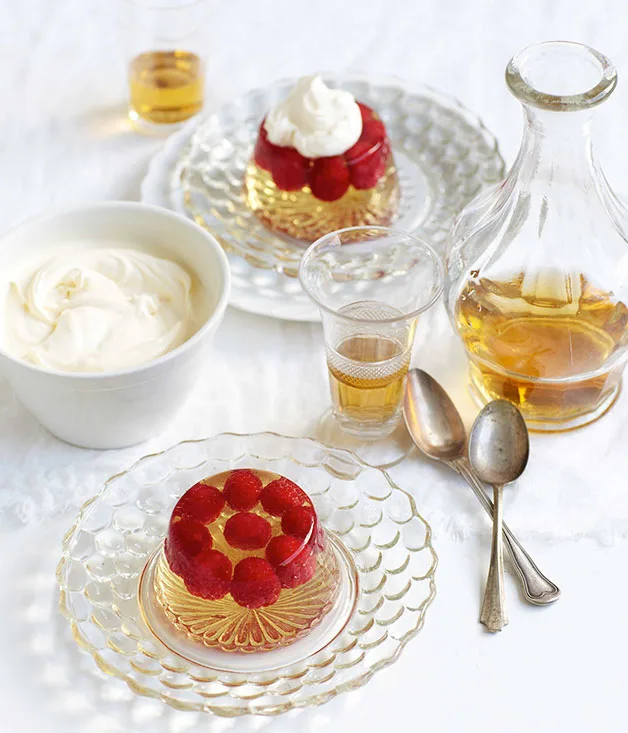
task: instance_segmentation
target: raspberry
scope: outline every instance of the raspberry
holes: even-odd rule
[[[263,490],[260,498],[262,505],[266,512],[275,516],[282,516],[286,510],[292,506],[297,506],[307,502],[309,503],[309,499],[303,490],[296,484],[283,476],[269,483]]]
[[[386,138],[386,131],[383,122],[379,119],[374,118],[364,123],[362,132],[359,140],[367,141],[374,143],[383,143]]]
[[[305,546],[302,540],[295,537],[284,535],[279,535],[272,538],[266,549],[266,557],[273,567],[288,563],[297,558]]]
[[[315,160],[310,173],[310,185],[313,195],[317,198],[324,201],[334,201],[342,197],[349,187],[349,172],[343,156],[339,155],[337,156],[326,157]]]
[[[296,149],[285,147],[277,147],[277,155],[274,157],[271,170],[274,182],[279,189],[287,191],[292,191],[299,190],[308,184],[309,160],[300,154]]]
[[[351,184],[357,189],[369,189],[374,187],[385,172],[390,151],[390,147],[387,139],[385,127],[383,123],[371,109],[365,108],[369,114],[365,112],[361,106],[363,117],[363,128],[358,142],[344,154],[349,168]]]
[[[166,558],[173,572],[179,575],[183,575],[195,557],[199,555],[203,550],[210,549],[212,545],[212,539],[208,529],[199,521],[186,517],[175,520],[171,520],[167,538],[165,544],[165,552]]]
[[[316,569],[316,560],[308,546],[307,553],[284,566],[279,566],[275,570],[283,588],[295,588],[311,580],[315,573]]]
[[[279,148],[268,140],[267,132],[264,127],[265,119],[260,126],[259,132],[254,152],[254,159],[256,164],[263,169],[267,171],[271,171],[273,162]]]
[[[369,189],[374,187],[383,175],[386,169],[388,155],[384,156],[383,153],[387,148],[382,145],[378,145],[373,151],[358,162],[349,165],[350,176],[352,185],[357,189]]]
[[[271,605],[276,602],[281,591],[281,584],[277,575],[268,561],[257,557],[249,557],[240,561],[235,568],[230,588],[232,597],[238,605],[250,608],[257,608]]]
[[[373,153],[377,152],[380,146],[367,140],[359,139],[345,154],[345,158],[349,166],[352,166],[368,158]]]
[[[271,540],[266,549],[266,557],[273,566],[283,588],[294,588],[308,581],[313,577],[316,567],[316,560],[310,547],[295,537],[284,535],[278,535]]]
[[[184,581],[187,589],[191,594],[210,600],[217,600],[224,597],[229,591],[232,574],[232,565],[229,559],[221,552],[211,549],[206,549],[197,555],[185,574]]]
[[[252,471],[248,469],[235,469],[227,479],[224,486],[224,495],[229,506],[237,511],[247,511],[255,506],[259,500],[263,485],[261,479]]]
[[[316,515],[314,509],[308,505],[290,507],[283,515],[281,525],[282,530],[286,535],[290,535],[304,540],[308,540],[314,536],[316,528]]]
[[[272,532],[271,527],[268,521],[262,517],[253,513],[244,512],[235,514],[228,519],[224,528],[224,536],[226,540],[232,547],[245,550],[254,550],[263,548],[267,545],[271,537]]]
[[[225,503],[224,495],[218,489],[212,486],[208,486],[201,483],[197,483],[189,489],[180,499],[176,505],[173,513],[173,517],[188,517],[196,520],[204,524],[212,522],[217,518],[222,511]]]

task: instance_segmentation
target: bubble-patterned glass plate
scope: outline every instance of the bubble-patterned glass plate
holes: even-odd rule
[[[295,277],[304,244],[266,229],[247,207],[243,191],[243,178],[262,117],[279,100],[284,98],[296,80],[290,79],[248,93],[209,116],[192,121],[170,139],[152,161],[142,185],[142,200],[178,211],[206,227],[220,240],[229,255],[233,275],[231,304],[246,311],[291,320],[318,321],[317,309],[309,302]],[[379,112],[387,127],[399,173],[401,192],[399,212],[393,226],[416,233],[443,253],[446,236],[455,216],[479,191],[503,178],[504,165],[494,137],[488,132],[479,118],[453,99],[424,86],[412,84],[393,77],[348,73],[323,75],[328,84],[346,89]]]
[[[178,709],[205,711],[229,717],[247,714],[275,715],[292,709],[319,704],[367,682],[375,672],[394,662],[405,646],[421,629],[427,609],[435,594],[434,576],[437,559],[431,544],[431,529],[418,513],[413,498],[392,482],[386,473],[366,465],[350,453],[326,447],[311,439],[290,438],[270,433],[243,435],[227,433],[204,440],[183,442],[166,451],[140,459],[132,468],[111,478],[98,496],[85,503],[74,526],[66,534],[57,574],[62,612],[70,622],[75,640],[92,655],[100,669],[125,681],[135,693],[158,699]],[[150,634],[138,607],[138,585],[144,566],[165,535],[170,513],[178,497],[198,479],[218,472],[245,466],[286,474],[309,491],[323,525],[344,548],[356,569],[358,590],[356,605],[345,626],[324,647],[267,670],[262,663],[264,653],[257,654],[253,671],[226,671],[191,662],[171,651]]]

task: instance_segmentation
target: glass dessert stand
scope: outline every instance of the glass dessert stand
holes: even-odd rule
[[[427,609],[435,594],[434,576],[437,560],[431,544],[431,529],[418,513],[413,498],[391,481],[387,474],[365,464],[347,451],[332,449],[310,439],[290,438],[270,433],[243,435],[227,433],[204,440],[183,442],[166,451],[140,459],[132,468],[111,478],[98,496],[87,502],[64,539],[63,554],[57,570],[61,611],[70,622],[76,643],[91,653],[100,669],[126,682],[135,693],[158,699],[178,709],[205,711],[228,717],[249,714],[275,715],[293,709],[319,704],[367,682],[376,671],[394,662],[410,639],[421,629]],[[287,646],[260,653],[228,653],[208,648],[184,636],[167,621],[154,597],[151,579],[172,509],[179,496],[200,478],[242,466],[284,474],[307,489],[340,567],[340,589],[333,608],[309,635]]]
[[[295,275],[306,244],[266,229],[245,202],[244,179],[261,121],[269,108],[285,97],[296,81],[292,78],[250,92],[222,107],[217,113],[188,123],[181,131],[170,137],[161,151],[154,157],[142,185],[142,201],[175,210],[211,230],[228,253],[232,274],[231,304],[245,311],[287,320],[318,321],[318,311],[302,290]],[[391,225],[421,237],[442,253],[449,230],[458,212],[485,187],[502,180],[504,167],[495,139],[479,118],[456,101],[426,86],[411,84],[396,77],[348,73],[322,74],[326,83],[352,92],[356,98],[373,108],[384,122],[390,139],[401,189],[397,215]]]

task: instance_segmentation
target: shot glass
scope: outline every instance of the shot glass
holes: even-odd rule
[[[443,288],[444,272],[441,260],[431,247],[416,237],[398,230],[382,227],[367,226],[348,228],[333,232],[317,240],[304,254],[299,269],[300,282],[306,293],[320,308],[326,349],[333,413],[338,424],[345,431],[362,440],[373,441],[390,436],[399,422],[406,379],[418,316],[436,302]]]
[[[128,71],[129,91],[129,117],[136,127],[142,131],[166,134],[181,123],[199,112],[203,107],[207,45],[207,28],[209,0],[121,0],[122,8],[121,23]]]

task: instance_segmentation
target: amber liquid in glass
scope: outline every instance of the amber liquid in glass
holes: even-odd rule
[[[155,124],[174,124],[187,119],[201,110],[203,102],[204,78],[203,64],[197,55],[190,52],[174,50],[175,51],[155,51],[143,53],[132,60],[129,67],[130,101],[132,110],[142,119]]]
[[[368,424],[382,424],[396,417],[400,408],[411,352],[396,340],[377,335],[356,335],[343,340],[328,357],[328,365],[331,391],[334,408],[337,414]]]
[[[613,364],[612,355],[628,337],[628,310],[623,303],[614,302],[609,294],[593,287],[582,274],[562,279],[559,296],[551,297],[552,288],[544,287],[542,296],[538,291],[530,292],[522,274],[507,281],[494,281],[484,278],[465,287],[456,304],[456,323],[471,358],[471,379],[473,387],[483,400],[505,398],[518,406],[527,420],[558,423],[592,413],[613,397],[620,383],[623,364]]]

